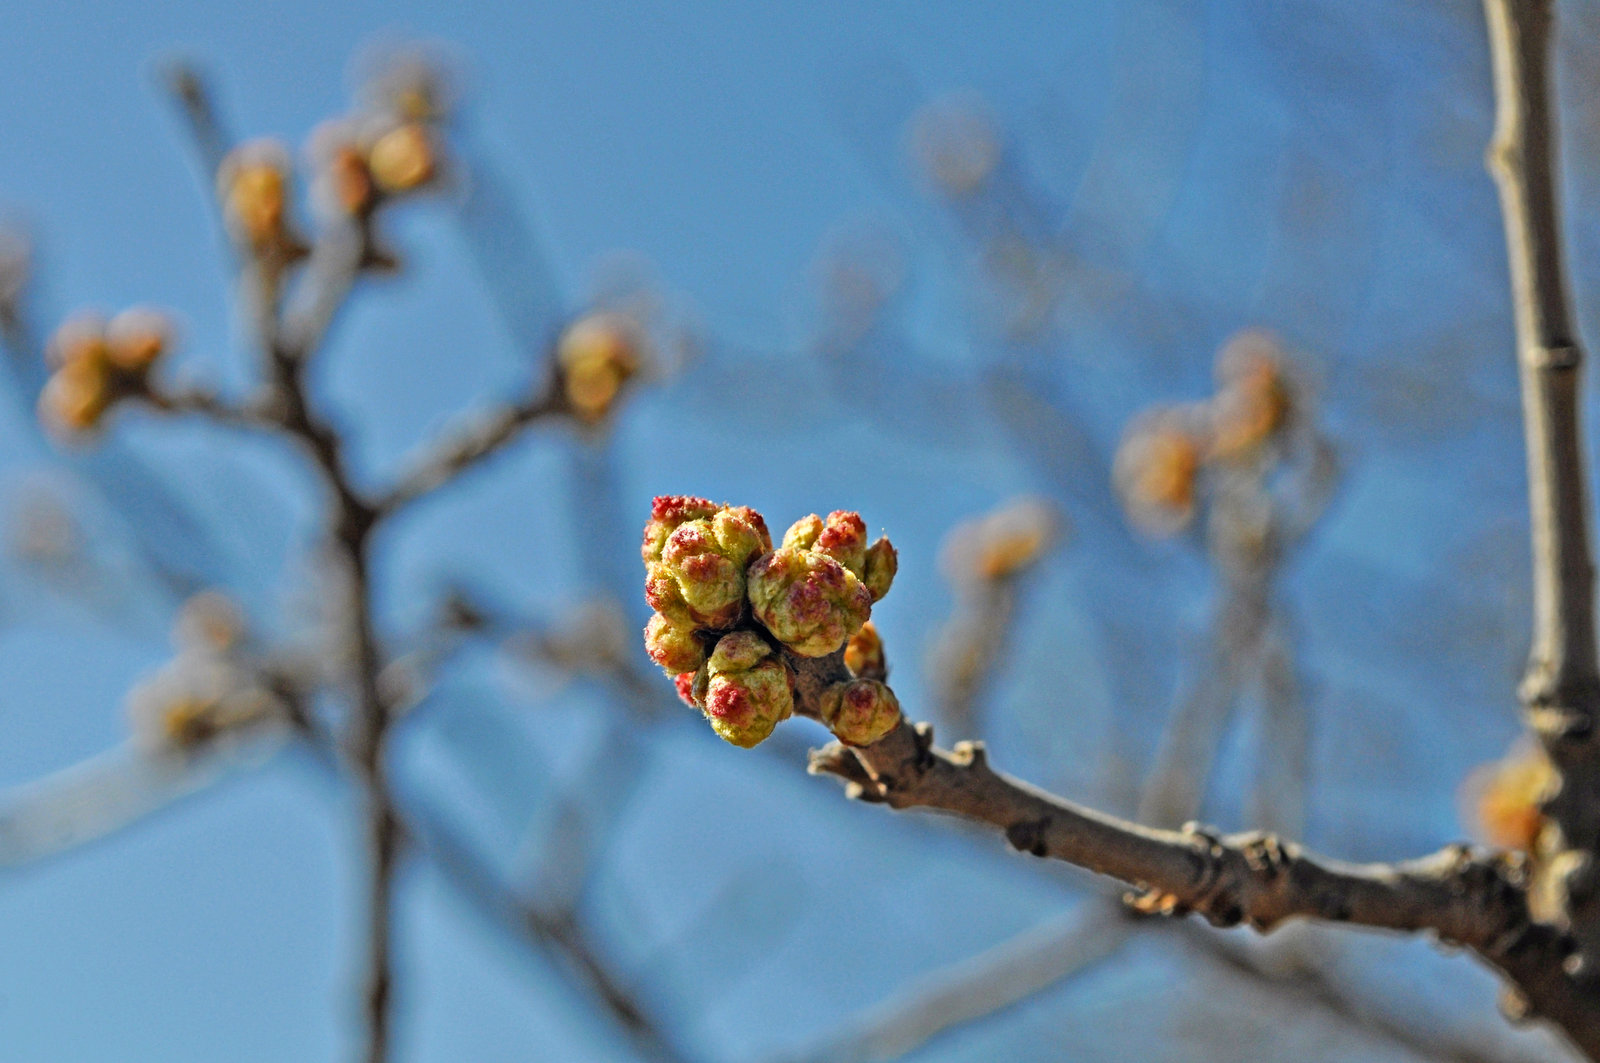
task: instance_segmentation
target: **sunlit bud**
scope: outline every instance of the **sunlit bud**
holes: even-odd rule
[[[1222,460],[1237,460],[1254,454],[1287,424],[1293,412],[1292,390],[1285,373],[1282,351],[1275,337],[1261,330],[1248,330],[1233,337],[1220,351],[1217,364],[1218,392],[1211,406],[1212,430],[1210,456]]]
[[[973,195],[986,184],[998,168],[1001,158],[1001,140],[993,119],[977,101],[952,99],[932,104],[924,108],[912,121],[911,142],[913,154],[929,177],[944,194],[957,198]]]
[[[1503,759],[1480,767],[1469,775],[1462,789],[1465,816],[1487,844],[1525,852],[1532,848],[1545,822],[1540,807],[1555,781],[1553,769],[1545,754],[1534,743],[1523,740],[1514,745]]]
[[[106,335],[107,323],[97,314],[79,314],[63,322],[48,341],[46,348],[46,363],[55,370],[73,363],[96,362],[109,364],[110,358]]]
[[[880,740],[895,728],[901,717],[900,705],[892,690],[883,683],[874,679],[860,678],[831,686],[822,695],[820,709],[823,722],[841,742],[851,746],[868,746]]]
[[[667,537],[678,527],[689,520],[709,518],[715,514],[720,507],[706,499],[690,496],[658,496],[653,499],[651,516],[645,527],[641,553],[646,563],[660,560]]]
[[[761,557],[748,570],[748,595],[755,615],[777,639],[801,656],[822,657],[839,649],[870,616],[872,595],[857,577],[832,557],[813,551],[785,547]]]
[[[678,594],[696,624],[714,628],[731,626],[742,610],[745,593],[745,568],[754,552],[743,549],[740,543],[728,544],[719,536],[714,521],[696,520],[682,525],[669,536],[663,547],[661,561],[652,566],[651,575],[668,577],[676,583]]]
[[[959,524],[947,535],[941,551],[940,564],[947,577],[956,584],[1006,579],[1026,570],[1039,560],[1053,544],[1058,534],[1059,519],[1055,508],[1043,499],[1025,497],[1013,501],[986,515]]]
[[[645,629],[645,642],[647,653],[654,662],[669,674],[692,673],[706,661],[705,648],[696,635],[696,629],[690,625],[675,623],[659,613],[652,616]]]
[[[106,330],[107,357],[110,363],[118,369],[128,373],[141,374],[149,370],[168,349],[171,341],[172,328],[170,319],[159,311],[145,307],[135,307],[118,314],[111,319]]]
[[[869,620],[847,641],[844,657],[845,666],[858,678],[885,679],[888,671],[885,653],[882,641],[873,622]]]
[[[781,544],[784,548],[801,549],[810,549],[823,531],[823,519],[815,514],[809,514],[795,522],[785,531]]]
[[[1198,476],[1207,446],[1203,435],[1193,427],[1189,411],[1165,408],[1142,418],[1129,427],[1119,447],[1113,466],[1113,479],[1133,524],[1152,535],[1168,535],[1185,528],[1193,517],[1197,499]]]
[[[289,234],[288,219],[289,152],[281,143],[271,140],[256,140],[240,145],[225,158],[218,172],[219,197],[222,203],[225,221],[236,242],[258,255],[298,251],[298,242]]]
[[[67,362],[51,375],[41,392],[39,403],[40,417],[47,427],[67,435],[86,432],[98,426],[113,400],[111,373],[108,363],[94,358],[84,358]]]
[[[370,212],[377,203],[377,195],[373,176],[366,159],[355,145],[347,144],[334,149],[328,160],[322,177],[328,196],[341,213],[352,216],[361,216]]]
[[[376,184],[386,193],[397,194],[414,190],[432,180],[436,173],[437,161],[435,146],[427,128],[419,122],[411,121],[402,124],[384,133],[374,141],[368,154],[367,163]]]
[[[746,748],[754,746],[769,736],[777,724],[790,716],[793,710],[793,697],[787,668],[766,642],[753,632],[739,630],[720,640],[706,665],[696,677],[693,691],[713,729],[728,742]]]
[[[863,568],[863,582],[875,602],[882,599],[890,588],[897,572],[898,562],[897,552],[886,535],[881,537],[866,550]]]
[[[583,421],[592,422],[600,420],[612,409],[624,385],[641,368],[643,340],[637,324],[622,314],[597,312],[580,318],[566,329],[557,346],[557,360],[563,392],[570,407]]]

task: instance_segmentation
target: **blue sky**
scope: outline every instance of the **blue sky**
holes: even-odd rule
[[[604,459],[626,521],[596,522],[571,463],[583,445],[551,430],[406,520],[383,545],[381,611],[394,630],[419,620],[443,576],[466,576],[534,614],[557,613],[624,568],[650,494],[689,491],[757,505],[779,526],[808,511],[857,506],[901,546],[903,575],[880,614],[907,704],[926,700],[917,660],[951,601],[934,559],[949,525],[1024,491],[1053,497],[1077,531],[1026,602],[987,737],[1013,770],[1092,801],[1117,792],[1118,750],[1139,760],[1200,654],[1212,587],[1192,548],[1138,541],[1109,504],[1106,458],[1127,418],[1150,401],[1203,397],[1216,344],[1242,325],[1271,324],[1303,352],[1347,471],[1338,500],[1285,587],[1316,720],[1311,842],[1351,857],[1396,857],[1457,837],[1455,782],[1509,741],[1526,593],[1522,475],[1499,218],[1480,160],[1490,115],[1477,3],[1161,0],[1047,3],[141,4],[91,0],[77,5],[12,4],[0,42],[0,207],[37,238],[41,323],[79,307],[157,303],[179,314],[185,371],[233,385],[249,372],[248,347],[231,312],[228,256],[155,71],[178,55],[208,70],[233,128],[294,143],[349,104],[351,57],[376,40],[433,39],[459,58],[466,92],[460,142],[495,171],[542,242],[568,306],[582,305],[604,255],[635,251],[705,338],[706,358],[636,398]],[[1086,896],[1082,886],[955,833],[850,806],[801,770],[706,742],[693,719],[664,728],[586,909],[604,945],[698,1055],[731,1060],[797,1049],[912,976],[1047,919]],[[322,1060],[345,1054],[354,956],[349,797],[309,760],[289,752],[96,845],[0,876],[0,1060]],[[527,378],[527,357],[495,313],[446,197],[392,219],[408,270],[361,293],[318,368],[318,393],[353,428],[359,471],[374,483],[460,410]],[[406,1060],[629,1057],[548,968],[495,935],[422,868],[404,882],[401,1042]],[[553,785],[601,741],[605,699],[478,657],[455,672],[401,749],[403,782],[449,807],[507,867]],[[22,784],[122,741],[121,693],[163,659],[170,603],[134,597],[113,624],[12,566],[0,584],[0,785]],[[957,90],[985,98],[1007,136],[1014,177],[1079,266],[1048,339],[1012,350],[995,337],[962,226],[908,170],[901,128],[921,103]],[[274,445],[134,416],[116,430],[204,519],[252,616],[280,632],[316,514],[310,480]],[[1127,1001],[1193,977],[1170,952],[1144,942],[1123,961],[928,1049],[924,1059],[1055,1058],[1067,1028],[1090,1058],[1134,1058],[1182,1024],[1140,1029]],[[890,387],[850,394],[810,358],[819,247],[870,224],[903,247],[910,283],[877,356]],[[1488,979],[1415,949],[1357,943],[1358,958],[1440,987],[1424,1003],[1497,1038]],[[1593,300],[1596,121],[1574,110],[1568,182],[1579,305]],[[40,479],[94,497],[12,407],[0,407],[0,485],[14,498]],[[1071,460],[975,383],[1006,358],[1020,359],[1035,396],[1089,441]],[[1208,815],[1236,826],[1252,748],[1248,731],[1226,750]],[[940,381],[951,419],[892,407],[916,379]],[[1600,29],[1591,12],[1571,11],[1569,49],[1579,55]],[[1567,99],[1591,97],[1595,70],[1568,64]],[[715,904],[752,894],[772,899],[720,919]],[[1408,1058],[1357,1040],[1362,1058]]]

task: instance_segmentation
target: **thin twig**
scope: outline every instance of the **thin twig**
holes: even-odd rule
[[[411,502],[443,486],[516,441],[524,430],[541,420],[564,412],[566,408],[558,389],[549,389],[525,401],[486,413],[475,423],[451,437],[437,443],[429,453],[389,491],[375,502],[377,512],[387,514],[403,508]]]

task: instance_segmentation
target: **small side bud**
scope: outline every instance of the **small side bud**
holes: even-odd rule
[[[1132,522],[1148,534],[1160,536],[1173,534],[1187,527],[1193,518],[1197,502],[1199,476],[1208,445],[1205,436],[1189,409],[1159,409],[1135,422],[1124,435],[1113,464],[1114,482]]]
[[[800,656],[823,657],[839,649],[870,616],[872,596],[859,579],[834,558],[813,551],[781,548],[758,559],[748,570],[748,597],[756,617],[779,640]]]
[[[694,696],[696,672],[685,672],[674,677],[675,690],[680,700],[690,707],[698,709],[700,707]]]
[[[652,661],[669,674],[694,673],[706,660],[706,654],[693,626],[675,623],[659,613],[651,617],[644,630],[646,650]]]
[[[393,195],[413,191],[432,181],[436,174],[438,165],[437,150],[427,129],[421,122],[407,121],[377,137],[368,153],[367,164],[375,182],[384,192]]]
[[[169,318],[159,311],[146,307],[133,307],[114,316],[106,327],[106,355],[109,362],[116,369],[129,374],[142,375],[148,372],[170,347],[172,328]]]
[[[226,227],[237,245],[255,257],[281,263],[305,256],[306,250],[288,224],[290,155],[286,146],[275,140],[253,140],[240,145],[228,154],[218,170],[218,195],[222,205]]]
[[[785,532],[781,545],[786,548],[799,549],[811,549],[824,528],[822,518],[815,514],[810,514],[793,523]]]
[[[692,692],[715,732],[726,741],[743,748],[753,747],[770,736],[777,724],[793,713],[793,697],[789,674],[783,662],[760,636],[751,631],[737,631],[720,639],[707,663],[695,677]]]
[[[882,739],[896,727],[902,716],[897,698],[888,686],[875,679],[858,678],[849,682],[834,684],[823,693],[820,707],[823,722],[842,743],[852,746],[868,746]]]
[[[856,677],[880,680],[886,679],[888,670],[882,641],[873,622],[869,620],[850,638],[845,647],[844,664]]]
[[[863,581],[874,602],[881,600],[888,592],[896,575],[898,564],[897,551],[886,536],[881,536],[865,553],[863,569]]]
[[[644,340],[637,325],[625,315],[609,312],[596,312],[578,319],[565,330],[557,344],[556,357],[562,391],[572,412],[585,423],[599,422],[614,407],[626,382],[642,369]]]

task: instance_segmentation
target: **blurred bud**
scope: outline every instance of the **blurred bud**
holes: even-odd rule
[[[779,641],[801,656],[822,657],[839,650],[870,616],[872,600],[870,592],[854,574],[829,555],[785,546],[758,559],[748,570],[749,598],[755,615]]]
[[[998,169],[1002,151],[1000,135],[992,117],[978,101],[969,98],[939,101],[925,106],[912,120],[910,138],[913,157],[940,191],[954,199],[969,196],[979,192]]]
[[[263,139],[246,142],[232,150],[223,161],[218,171],[218,196],[222,203],[225,223],[236,244],[258,258],[286,261],[303,256],[305,248],[291,230],[289,223],[289,193],[290,153],[280,141]]]
[[[59,326],[46,345],[46,363],[53,369],[59,369],[73,363],[99,362],[109,364],[105,319],[98,314],[84,313],[69,318]]]
[[[282,705],[246,671],[214,655],[182,654],[130,691],[127,703],[130,725],[139,744],[149,752],[193,752],[223,736],[282,718]]]
[[[882,680],[886,679],[888,670],[883,644],[874,623],[869,620],[847,641],[844,657],[845,665],[855,677]]]
[[[959,524],[947,534],[941,550],[940,564],[947,577],[958,586],[977,582],[1007,579],[1025,571],[1036,563],[1052,548],[1059,534],[1060,517],[1056,508],[1046,499],[1022,496],[985,515]]]
[[[169,348],[173,329],[171,322],[166,314],[149,307],[133,307],[114,316],[107,326],[105,336],[108,361],[117,369],[128,373],[139,374],[146,373]]]
[[[625,315],[612,312],[595,312],[579,319],[567,328],[557,345],[557,361],[562,389],[569,407],[582,421],[592,423],[602,419],[613,407],[624,385],[642,366],[643,335],[637,324]]]
[[[1512,746],[1503,759],[1479,767],[1469,774],[1462,787],[1464,817],[1488,845],[1527,852],[1532,849],[1544,824],[1540,805],[1556,781],[1553,767],[1541,749],[1530,740],[1522,739]]]
[[[1184,529],[1193,518],[1197,500],[1198,478],[1206,448],[1205,436],[1193,425],[1193,411],[1178,408],[1157,409],[1135,421],[1126,432],[1116,454],[1113,467],[1114,482],[1132,523],[1150,535],[1169,535]]]
[[[1211,405],[1212,425],[1209,456],[1224,461],[1240,460],[1256,453],[1286,426],[1293,413],[1292,389],[1286,373],[1282,348],[1275,336],[1263,330],[1246,330],[1235,335],[1220,350],[1217,363],[1218,392]]]
[[[415,121],[407,121],[377,137],[367,155],[367,166],[374,180],[383,191],[392,195],[413,191],[431,181],[437,172],[437,149],[426,127]]]
[[[752,631],[738,631],[723,637],[718,643],[709,660],[695,677],[693,693],[716,734],[735,745],[748,749],[766,739],[778,723],[790,716],[793,710],[793,696],[787,668],[762,638]]]
[[[232,599],[221,591],[207,590],[196,594],[187,599],[180,608],[174,626],[173,641],[179,652],[190,651],[223,654],[238,647],[245,634],[245,622],[242,612]]]
[[[85,545],[85,533],[64,494],[52,485],[42,482],[28,484],[9,512],[10,520],[6,523],[8,552],[16,559],[30,563],[52,565],[66,565],[82,558]]]
[[[645,629],[645,646],[650,659],[669,674],[692,673],[706,662],[706,651],[697,636],[697,629],[690,625],[675,623],[659,613],[652,616]]]
[[[38,406],[41,419],[48,428],[68,436],[87,432],[97,427],[114,400],[112,375],[109,363],[100,357],[84,357],[67,361],[50,376],[41,392]]]
[[[831,686],[822,695],[820,708],[822,720],[840,741],[849,746],[868,746],[880,740],[894,730],[902,715],[897,698],[888,686],[874,679],[859,678]]]

